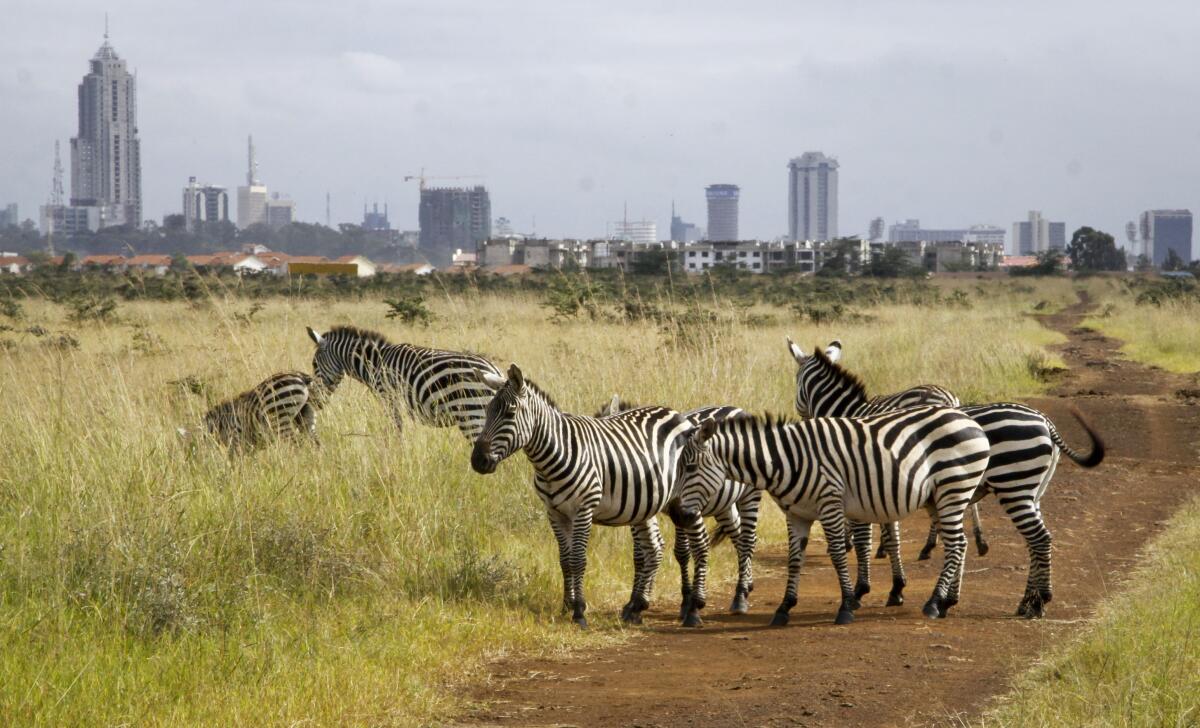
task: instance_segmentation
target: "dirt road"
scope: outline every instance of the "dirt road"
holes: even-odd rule
[[[1028,402],[1048,413],[1071,444],[1087,445],[1085,437],[1066,410],[1074,402],[1108,441],[1109,457],[1098,469],[1086,472],[1064,458],[1042,506],[1054,538],[1054,596],[1046,620],[1028,621],[1012,616],[1023,590],[1028,559],[1023,541],[991,498],[981,507],[992,547],[987,557],[969,556],[962,601],[946,620],[930,621],[919,613],[940,568],[940,550],[930,562],[914,560],[926,527],[921,517],[906,523],[904,552],[909,579],[905,606],[885,609],[887,562],[876,562],[875,586],[851,626],[834,626],[835,579],[821,542],[810,547],[799,599],[788,628],[766,626],[782,594],[787,554],[777,550],[759,553],[752,613],[736,617],[723,613],[731,594],[711,594],[702,630],[675,627],[669,563],[660,576],[660,597],[647,620],[647,634],[621,649],[580,654],[565,659],[500,662],[492,665],[490,681],[474,694],[483,707],[463,720],[470,725],[577,726],[792,725],[896,726],[937,724],[976,714],[1031,659],[1080,627],[1176,507],[1190,497],[1200,471],[1196,433],[1200,431],[1200,401],[1178,393],[1197,389],[1196,377],[1183,377],[1121,360],[1117,342],[1076,327],[1087,307],[1085,301],[1043,321],[1071,338],[1060,350],[1071,370],[1060,378],[1051,396]]]

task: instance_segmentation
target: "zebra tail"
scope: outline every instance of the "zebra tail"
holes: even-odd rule
[[[1084,468],[1092,468],[1098,466],[1104,459],[1106,452],[1105,445],[1097,433],[1084,418],[1077,408],[1071,406],[1069,411],[1087,433],[1092,441],[1090,453],[1084,457],[1068,446],[1051,422],[1050,427],[1051,438],[1055,445],[1067,455],[1074,462]]]

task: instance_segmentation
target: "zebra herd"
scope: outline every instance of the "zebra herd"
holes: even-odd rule
[[[478,474],[493,474],[500,462],[522,450],[534,469],[534,484],[557,542],[563,585],[563,607],[582,628],[587,626],[584,587],[588,543],[593,525],[628,526],[632,532],[634,573],[630,598],[621,611],[622,620],[639,624],[649,603],[664,546],[656,515],[666,513],[675,525],[674,553],[681,569],[680,617],[685,627],[702,624],[710,547],[728,537],[738,553],[738,579],[730,611],[745,614],[753,587],[753,553],[762,492],[768,492],[786,515],[789,546],[787,585],[771,624],[785,625],[795,599],[812,523],[820,522],[842,595],[834,621],[848,624],[870,588],[871,523],[881,525],[880,555],[888,555],[893,577],[887,605],[902,605],[906,580],[899,550],[899,520],[923,508],[933,521],[922,559],[941,537],[945,554],[941,572],[922,613],[940,619],[958,602],[966,559],[965,513],[973,511],[978,552],[986,553],[976,503],[992,492],[1025,540],[1031,562],[1018,616],[1040,618],[1051,599],[1051,538],[1039,506],[1062,452],[1083,468],[1097,467],[1104,458],[1104,444],[1078,412],[1071,410],[1091,439],[1091,452],[1084,456],[1069,448],[1046,415],[1020,404],[964,405],[943,387],[924,385],[885,397],[868,398],[863,383],[840,364],[841,342],[807,354],[789,338],[787,348],[797,367],[795,407],[803,420],[755,416],[731,406],[707,407],[683,413],[664,406],[630,406],[615,395],[594,417],[566,413],[514,363],[504,374],[487,359],[473,354],[392,343],[379,333],[342,325],[323,334],[307,329],[314,344],[313,376],[299,372],[278,373],[251,390],[212,409],[204,419],[210,435],[231,449],[244,450],[273,437],[316,437],[315,416],[347,375],[372,389],[387,406],[399,428],[408,415],[429,426],[457,427],[473,445],[469,463]],[[851,583],[847,554],[853,549],[857,560],[856,583]],[[716,520],[712,542],[703,518]]]

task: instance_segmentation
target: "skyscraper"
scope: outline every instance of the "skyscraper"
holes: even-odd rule
[[[255,153],[255,149],[252,136],[248,136],[248,164],[246,186],[238,186],[237,228],[244,230],[253,224],[265,224],[267,220],[268,189],[258,181],[258,170]]]
[[[884,219],[881,217],[877,217],[870,220],[868,238],[872,242],[880,241],[884,238],[885,223]]]
[[[1140,217],[1140,228],[1143,248],[1142,253],[1148,257],[1155,267],[1162,267],[1172,249],[1185,264],[1193,259],[1192,246],[1193,223],[1191,211],[1184,209],[1145,210]]]
[[[225,222],[229,221],[228,208],[228,195],[224,187],[197,184],[195,176],[189,178],[189,182],[183,191],[183,212],[185,223],[185,229],[189,232],[194,232],[200,225],[210,222]]]
[[[672,201],[671,223],[670,232],[670,240],[683,243],[690,243],[695,242],[703,238],[703,232],[695,225],[685,221],[676,214],[674,204]]]
[[[97,207],[102,226],[123,225],[140,225],[142,217],[140,150],[136,117],[136,77],[127,71],[125,63],[110,45],[106,28],[103,43],[90,62],[90,71],[78,85],[78,135],[71,139],[71,206]]]
[[[433,265],[441,267],[449,264],[456,249],[473,253],[479,244],[491,236],[491,211],[488,190],[481,185],[473,188],[422,188],[420,192],[419,217],[420,234],[419,247]]]
[[[838,163],[836,158],[828,157],[820,151],[813,151],[789,160],[789,196],[788,200],[789,222],[789,238],[794,241],[827,241],[835,239],[838,234]]]
[[[730,184],[714,184],[706,187],[707,210],[707,239],[713,241],[738,241],[738,206],[740,190],[738,186]]]
[[[1033,255],[1053,249],[1064,250],[1066,246],[1065,223],[1061,222],[1051,222],[1045,219],[1040,211],[1030,210],[1028,216],[1028,221],[1021,221],[1013,224],[1012,253],[1016,255]]]

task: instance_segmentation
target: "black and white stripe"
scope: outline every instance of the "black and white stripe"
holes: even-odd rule
[[[788,522],[789,558],[787,589],[772,623],[787,624],[789,610],[796,604],[797,584],[812,523],[820,520],[840,584],[842,597],[836,620],[840,624],[849,623],[859,602],[849,578],[845,540],[846,522],[892,524],[922,507],[936,512],[946,547],[943,569],[924,611],[929,617],[942,617],[958,601],[966,549],[962,525],[963,513],[980,481],[988,460],[988,441],[978,425],[956,409],[934,406],[908,409],[860,418],[820,418],[794,422],[743,415],[706,423],[690,443],[703,470],[721,469],[727,478],[769,491],[784,512]],[[684,514],[692,513],[711,497],[711,479],[688,477],[681,497]]]
[[[811,359],[788,336],[787,341],[790,352],[801,366],[797,374],[795,408],[802,417],[834,416],[863,416],[916,406],[928,405],[961,406],[961,401],[952,391],[938,385],[923,384],[888,395],[878,395],[868,399],[862,382],[843,370],[824,367],[815,362],[808,367],[803,364]],[[973,503],[970,508],[973,525],[973,534],[979,556],[987,555],[989,548],[983,533],[977,504]],[[931,521],[926,547],[920,553],[917,560],[927,560],[936,544],[937,524]],[[842,352],[842,342],[834,340],[824,352],[830,362],[838,362]],[[883,541],[892,534],[892,530],[881,527],[881,544],[875,558],[881,558],[886,550]],[[856,540],[869,539],[869,532],[856,527]]]
[[[715,518],[717,527],[710,540],[713,546],[728,537],[738,555],[738,581],[730,608],[731,613],[744,614],[749,610],[748,596],[753,589],[753,574],[752,567],[762,490],[722,478],[713,488],[713,497],[706,502],[698,516]],[[698,533],[695,520],[684,519],[677,494],[669,503],[667,511],[676,527],[674,553],[681,572],[681,614],[687,623],[699,624],[699,612],[706,604],[707,566],[710,538],[700,521]],[[729,406],[708,406],[683,413],[697,428],[710,419],[720,421],[730,416],[744,414],[740,408]],[[636,407],[615,396],[611,402],[599,411],[598,416],[606,416]],[[695,561],[695,578],[688,577],[689,556]],[[694,467],[687,461],[687,448],[681,464],[685,472]]]
[[[480,382],[482,372],[499,376],[499,370],[486,359],[475,354],[422,347],[404,343],[391,343],[382,334],[349,326],[338,326],[323,335],[308,327],[308,333],[317,346],[313,361],[314,372],[330,391],[334,391],[346,374],[373,389],[388,405],[397,427],[401,427],[405,412],[411,413],[419,422],[436,427],[457,426],[466,438],[474,440],[483,427],[485,407],[492,397],[492,391]]]
[[[300,435],[316,438],[315,423],[316,412],[323,403],[323,390],[310,375],[300,372],[284,372],[272,375],[252,389],[212,407],[204,417],[205,428],[214,439],[234,451],[244,451],[276,438]],[[187,430],[180,430],[181,435],[188,436]]]
[[[513,364],[506,378],[485,372],[480,379],[496,391],[486,410],[486,421],[474,445],[471,462],[477,473],[492,473],[500,461],[523,449],[534,468],[534,486],[545,507],[557,541],[564,586],[563,600],[578,625],[586,627],[586,603],[583,587],[587,546],[593,524],[632,527],[635,571],[630,600],[621,612],[623,620],[640,623],[642,611],[647,608],[657,569],[661,562],[663,544],[656,516],[667,504],[674,488],[680,454],[694,427],[683,415],[666,407],[643,407],[600,418],[565,414]]]
[[[1101,464],[1105,454],[1103,443],[1077,411],[1071,411],[1092,440],[1092,451],[1084,457],[1066,444],[1051,421],[1041,412],[1021,404],[996,403],[961,407],[962,412],[976,421],[989,439],[990,461],[975,501],[992,491],[1025,540],[1030,554],[1030,565],[1025,592],[1016,613],[1027,618],[1041,617],[1052,597],[1051,574],[1051,535],[1040,512],[1040,501],[1053,475],[1061,452],[1083,467],[1090,468]],[[837,363],[841,352],[840,342],[834,342],[833,356],[819,351],[807,357],[789,339],[789,349],[800,367],[797,377],[797,406],[817,416],[841,416],[858,414],[870,406],[860,382]],[[835,402],[839,407],[825,408]],[[924,553],[933,547],[927,543]]]

